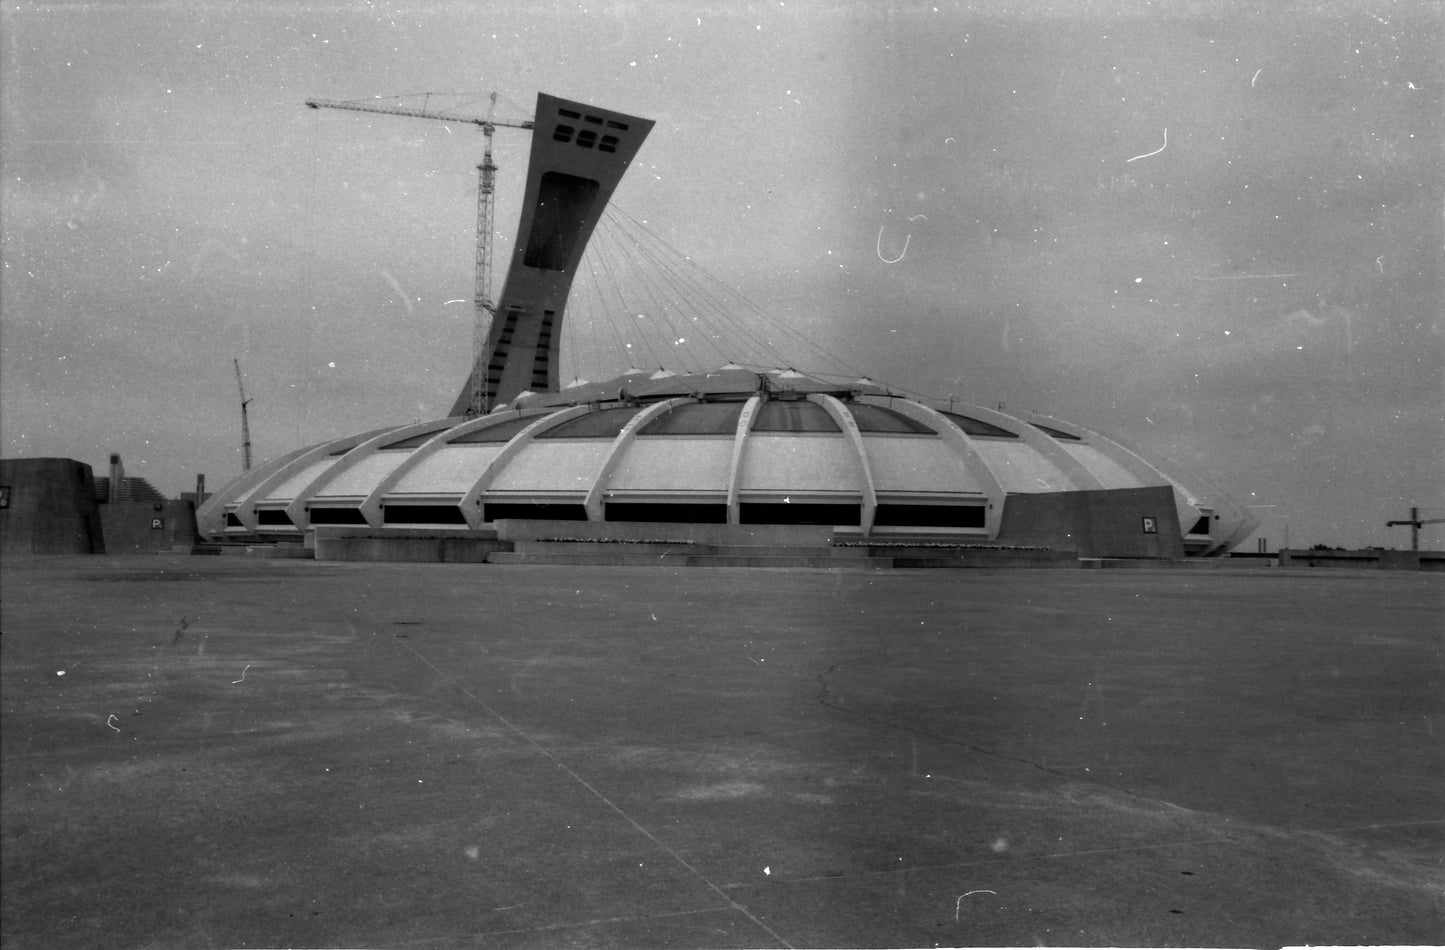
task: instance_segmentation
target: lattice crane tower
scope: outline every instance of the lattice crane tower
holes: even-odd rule
[[[486,118],[427,110],[425,100],[421,109],[379,105],[371,102],[307,99],[306,106],[315,109],[325,108],[472,124],[481,129],[486,139],[483,161],[477,168],[479,172],[473,330],[472,337],[472,379],[468,388],[471,397],[464,414],[470,417],[485,413],[490,408],[486,403],[483,379],[485,361],[483,357],[495,308],[491,292],[495,178],[497,167],[493,161],[492,140],[497,127],[531,130],[534,122],[498,122],[493,117],[497,95],[494,91],[490,94],[491,110]]]

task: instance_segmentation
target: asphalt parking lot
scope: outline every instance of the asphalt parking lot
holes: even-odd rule
[[[530,567],[331,563],[169,555],[7,561],[0,604],[0,764],[3,768],[3,930],[5,947],[575,947],[1277,946],[1291,944],[1442,944],[1445,934],[1445,578],[1428,574],[1328,571],[875,571]]]

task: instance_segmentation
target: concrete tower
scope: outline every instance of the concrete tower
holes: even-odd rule
[[[655,122],[539,93],[518,240],[481,358],[484,365],[472,372],[451,410],[451,416],[462,416],[472,403],[474,380],[484,388],[482,404],[487,410],[509,401],[524,391],[549,392],[559,389],[559,345],[565,305],[587,241],[620,180]]]

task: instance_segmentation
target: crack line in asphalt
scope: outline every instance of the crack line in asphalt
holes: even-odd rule
[[[1421,825],[1445,825],[1445,819],[1426,819],[1396,822],[1316,829],[1304,829],[1306,833],[1321,834],[1330,834],[1366,830],[1378,830]]]
[[[472,937],[496,936],[571,929],[600,925],[633,923],[639,921],[682,917],[723,912],[728,908],[714,907],[625,917],[624,916],[599,918],[581,921],[542,925],[533,927],[486,931],[468,935]]]
[[[794,950],[788,941],[726,893],[674,850],[668,846],[545,747],[461,684],[453,684],[488,714],[550,761],[623,819],[661,851],[668,855],[720,898],[789,950]],[[440,676],[448,675],[407,642],[400,645]]]
[[[1082,781],[1107,787],[1144,801],[1160,801],[1090,775],[1079,775],[1048,767],[1027,758],[986,749],[951,737],[943,736],[897,722],[850,709],[830,700],[832,692],[826,679],[839,670],[846,663],[838,662],[816,677],[820,689],[815,699],[819,705],[858,719],[943,743],[959,747],[1002,760],[1026,764],[1046,773],[1074,781]],[[886,651],[846,662],[857,663],[879,656],[888,656]]]
[[[834,874],[780,879],[780,883],[788,884],[811,883],[955,870],[999,865],[1000,858],[983,858],[978,860],[914,866],[881,870],[865,871],[854,874]],[[1162,850],[1171,848],[1206,845],[1232,845],[1236,843],[1231,839],[1223,837],[1203,838],[1099,849],[1043,853],[1031,855],[1013,855],[1010,861],[1035,861],[1092,856],[1125,852]],[[761,886],[761,882],[741,882],[724,886],[731,890],[743,890]]]

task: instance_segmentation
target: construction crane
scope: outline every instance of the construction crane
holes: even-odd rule
[[[1445,518],[1421,519],[1418,507],[1411,507],[1409,519],[1387,521],[1386,526],[1401,526],[1408,525],[1411,529],[1411,551],[1419,551],[1419,530],[1422,526],[1432,524],[1445,523]]]
[[[481,128],[486,140],[483,159],[477,167],[479,173],[472,352],[473,376],[478,377],[483,373],[482,360],[494,307],[491,291],[495,174],[498,168],[493,161],[492,140],[497,127],[532,130],[534,121],[504,122],[493,119],[497,97],[495,90],[490,95],[491,108],[486,118],[427,109],[428,95],[420,109],[381,105],[365,101],[341,101],[309,98],[305,104],[312,109],[324,108],[471,124]],[[472,402],[465,414],[469,417],[483,414],[491,408],[485,404],[485,388],[480,377],[471,381]]]
[[[249,429],[248,412],[248,406],[251,400],[246,397],[238,359],[233,359],[240,397],[241,415],[243,472],[249,471],[252,466],[252,446]]]

